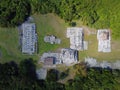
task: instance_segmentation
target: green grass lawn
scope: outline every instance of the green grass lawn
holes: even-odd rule
[[[88,50],[84,51],[80,51],[79,54],[79,56],[80,60],[84,60],[85,57],[91,57],[95,58],[100,61],[107,60],[107,61],[111,61],[120,60],[120,55],[119,57],[120,49],[120,41],[118,40],[111,40],[111,51],[113,52],[107,53],[98,52],[98,42],[96,34],[95,35],[91,34],[92,35],[85,35],[85,40],[88,41]]]
[[[0,58],[0,62],[6,62],[12,60],[16,61],[17,62],[18,62],[25,57],[27,56],[23,55],[22,55],[19,49],[18,37],[18,33],[17,28],[8,28],[10,29],[6,28],[0,28],[0,50],[1,54]]]
[[[47,14],[49,15],[34,15],[36,24],[37,26],[38,40],[39,46],[38,44],[39,48],[39,54],[41,55],[45,52],[51,51],[55,51],[59,49],[64,47],[67,48],[69,47],[69,39],[66,38],[66,28],[63,21],[59,18],[56,16],[52,14]],[[59,38],[61,39],[61,44],[56,44],[52,45],[48,43],[45,43],[44,40],[44,36],[45,36],[47,35],[54,35]]]
[[[38,40],[38,51],[40,52],[34,55],[30,55],[32,56],[28,55],[22,54],[19,48],[20,48],[19,43],[19,37],[17,28],[0,28],[0,51],[1,55],[0,56],[0,62],[5,62],[13,60],[17,62],[18,62],[26,58],[32,58],[36,60],[39,60],[40,56],[45,52],[51,51],[55,51],[59,50],[59,49],[64,47],[67,48],[69,47],[69,39],[68,39],[64,36],[66,35],[65,31],[66,33],[66,28],[64,24],[65,24],[63,20],[62,20],[58,17],[52,14],[44,15],[40,15],[41,14],[37,15],[33,15],[33,17],[34,17],[37,28]],[[44,36],[46,35],[54,35],[61,39],[62,41],[60,45],[52,45],[48,43],[45,43],[44,40]]]
[[[5,62],[13,60],[17,62],[18,62],[26,58],[30,58],[30,57],[36,60],[39,60],[40,56],[45,52],[51,51],[55,52],[62,48],[69,48],[69,39],[66,38],[66,28],[68,27],[66,23],[57,16],[52,14],[42,15],[38,14],[34,14],[36,15],[33,15],[36,24],[38,37],[38,51],[40,52],[34,55],[28,55],[22,54],[20,50],[19,49],[19,43],[18,38],[19,40],[18,32],[17,28],[0,28],[0,62]],[[119,41],[112,40],[111,45],[112,43],[112,52],[110,53],[98,53],[97,50],[97,42],[96,35],[85,35],[85,41],[86,39],[89,43],[89,46],[87,51],[80,51],[79,54],[79,58],[80,60],[84,60],[84,58],[88,56],[91,57],[97,58],[99,60],[107,60],[112,61],[120,59],[119,52],[120,54],[120,41],[118,40]],[[47,35],[54,35],[56,36],[62,40],[61,44],[57,45],[53,45],[44,42],[44,36]],[[77,22],[77,26],[84,26],[81,23]],[[90,30],[92,30],[91,28]]]
[[[120,50],[120,46],[117,45],[120,45],[120,41],[119,43],[116,41],[112,41],[112,47],[112,52],[108,53],[104,53],[96,51],[98,50],[97,45],[97,39],[96,41],[92,41],[95,37],[95,35],[93,39],[92,37],[89,41],[89,47],[88,45],[89,49],[86,51],[81,51],[79,54],[79,58],[82,60],[84,60],[84,57],[93,57],[100,61],[107,60],[107,61],[111,61],[120,60],[120,55],[119,57]],[[113,44],[117,44],[116,47],[113,47],[114,46],[116,46]]]

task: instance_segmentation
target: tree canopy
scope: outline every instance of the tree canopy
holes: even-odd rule
[[[0,26],[7,27],[15,26],[20,24],[25,21],[25,19],[29,16],[31,12],[31,8],[29,0],[0,0]]]
[[[112,30],[112,35],[114,39],[116,39],[120,38],[120,32],[119,28],[120,24],[120,11],[118,7],[120,7],[120,1],[118,0],[80,0],[0,0],[0,26],[8,27],[9,26],[15,26],[20,24],[25,21],[25,20],[30,14],[32,11],[32,14],[37,13],[45,14],[50,13],[54,13],[61,17],[61,18],[65,20],[65,22],[69,23],[69,25],[73,25],[72,22],[76,21],[74,20],[82,21],[84,25],[99,29],[102,28],[108,28]]]
[[[43,14],[50,13],[54,13],[61,17],[63,19],[68,23],[70,23],[69,25],[73,25],[71,24],[73,21],[78,20],[79,22],[79,20],[83,22],[83,24],[97,29],[105,28],[113,30],[112,31],[112,35],[114,39],[120,38],[120,32],[119,28],[120,24],[120,11],[118,7],[120,7],[120,1],[118,0],[31,0],[31,3],[33,12],[35,12]]]
[[[98,68],[87,68],[83,63],[75,65],[73,68],[74,68],[74,73],[76,74],[74,78],[69,80],[64,84],[57,82],[62,79],[64,78],[59,77],[61,73],[59,73],[59,71],[55,69],[51,69],[48,71],[46,80],[41,80],[37,79],[36,74],[36,66],[33,60],[31,59],[26,59],[22,61],[21,60],[20,64],[17,64],[14,62],[13,61],[2,64],[0,64],[0,90],[119,90],[120,86],[120,70],[116,69],[114,70],[110,69]],[[65,72],[66,74],[66,71]]]
[[[115,70],[100,68],[96,68],[96,67],[94,68],[88,68],[84,71],[86,71],[86,76],[82,76],[82,73],[81,75],[77,73],[74,79],[73,80],[69,80],[66,84],[65,87],[66,85],[66,90],[119,90],[120,86],[119,88],[120,81],[119,83],[120,79],[120,75],[119,77],[120,71],[120,70]],[[81,67],[80,69],[80,74],[81,72]]]

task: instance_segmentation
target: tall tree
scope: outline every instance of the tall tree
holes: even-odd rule
[[[25,21],[25,19],[29,16],[31,12],[31,8],[29,0],[0,0],[0,26],[7,27],[15,26],[20,24]]]

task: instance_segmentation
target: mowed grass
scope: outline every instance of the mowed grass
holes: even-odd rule
[[[39,53],[40,57],[44,52],[50,52],[48,51],[55,52],[62,48],[68,48],[69,46],[69,39],[66,38],[66,28],[64,24],[64,20],[63,22],[59,17],[52,14],[48,14],[46,15],[34,15],[35,20],[37,28],[38,38],[38,45],[39,43],[38,47],[39,49]],[[45,43],[44,41],[44,37],[47,35],[52,35],[56,36],[56,37],[61,39],[61,44],[53,44]]]
[[[100,61],[106,60],[107,61],[111,61],[112,62],[113,61],[120,60],[120,54],[119,56],[120,50],[120,41],[118,40],[113,40],[112,38],[111,43],[111,52],[109,53],[98,52],[98,44],[97,35],[95,34],[91,34],[89,35],[85,34],[85,36],[84,40],[87,41],[88,41],[88,50],[84,51],[80,51],[79,54],[79,58],[82,62],[83,61],[85,57],[91,57],[95,58]],[[89,28],[88,28],[91,32],[93,29]]]
[[[69,39],[67,39],[65,35],[66,35],[66,28],[64,24],[65,24],[63,20],[62,20],[58,17],[52,14],[43,15],[37,14],[32,16],[34,17],[37,29],[38,39],[38,53],[33,55],[26,55],[21,53],[19,43],[19,36],[18,29],[16,28],[0,28],[0,62],[5,63],[3,62],[13,61],[11,60],[18,62],[27,58],[33,58],[35,60],[39,60],[40,56],[45,52],[50,52],[48,51],[55,52],[59,50],[59,49],[64,47],[67,48],[69,47]],[[61,39],[62,41],[60,45],[52,45],[48,43],[45,43],[44,40],[44,36],[46,35],[54,35]]]
[[[29,57],[29,56],[24,55],[20,52],[19,45],[19,41],[17,28],[0,28],[0,62],[2,63],[10,61],[14,61],[18,62],[23,59]]]
[[[34,19],[36,20],[34,20],[36,24],[38,37],[38,53],[33,55],[26,55],[21,53],[19,43],[19,38],[18,29],[16,28],[0,28],[0,62],[7,62],[12,60],[18,62],[24,59],[28,58],[32,58],[37,61],[38,61],[41,55],[45,52],[49,52],[49,51],[53,52],[57,52],[62,48],[68,48],[70,47],[70,43],[68,38],[66,38],[66,29],[68,26],[66,23],[57,16],[53,14],[42,15],[40,14],[37,14],[33,15]],[[113,40],[111,41],[112,51],[111,53],[100,53],[97,51],[98,47],[97,43],[98,43],[96,36],[97,35],[87,35],[85,32],[85,40],[89,42],[88,50],[84,51],[79,51],[79,60],[82,61],[83,61],[85,57],[93,57],[99,60],[106,60],[111,61],[120,60],[120,55],[119,57],[120,49],[120,41],[118,40]],[[47,35],[54,35],[59,38],[61,39],[61,44],[56,44],[50,45],[52,44],[46,43],[44,41],[44,36],[46,36]],[[80,27],[85,27],[82,24],[77,22],[77,26]],[[87,29],[92,30],[92,29],[87,27]]]

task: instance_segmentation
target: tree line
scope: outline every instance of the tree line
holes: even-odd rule
[[[119,73],[120,75],[120,70],[114,69],[116,70],[113,70],[109,68],[98,68],[100,67],[87,68],[86,66],[82,65],[82,68],[80,65],[82,64],[76,64],[78,65],[74,65],[76,66],[74,67],[77,71],[76,75],[74,79],[68,80],[68,82],[66,84],[66,90],[119,90],[120,86],[119,87],[120,82],[120,78]]]
[[[119,39],[120,37],[120,29],[119,31],[120,25],[120,11],[118,7],[120,7],[120,1],[118,0],[31,0],[32,11],[33,13],[35,12],[43,14],[52,13],[54,13],[61,17],[61,18],[65,20],[65,22],[69,23],[69,25],[73,25],[73,21],[75,20],[79,21],[79,20],[83,22],[83,24],[97,29],[105,29],[103,28],[110,29],[112,32],[112,37],[115,39]]]
[[[120,7],[120,1],[118,0],[16,0],[0,0],[0,26],[8,27],[13,26],[19,25],[20,24],[26,20],[26,18],[35,13],[47,14],[48,13],[53,13],[59,16],[72,26],[72,22],[75,20],[79,21],[79,20],[83,22],[83,24],[91,27],[99,29],[102,28],[108,28],[112,30],[112,35],[114,39],[120,38],[120,32],[119,28],[120,24],[120,12],[118,7]]]
[[[95,6],[96,8],[96,3],[93,3],[95,2],[93,1],[98,2],[94,0],[43,0],[45,1],[41,0],[31,0],[31,5],[34,13],[35,12],[40,12],[42,14],[50,13],[54,13],[61,17],[63,19],[67,22],[72,22],[72,20],[79,19],[80,19],[86,24],[94,24],[98,19],[99,18],[96,11]]]
[[[16,27],[14,26],[19,25],[24,22],[26,18],[30,15],[31,11],[31,6],[29,0],[0,0],[0,26],[5,27],[14,27],[12,26]]]
[[[26,1],[20,0],[1,0],[0,3],[0,25],[3,26],[7,27],[12,26],[18,25],[25,21],[25,19],[33,13],[42,13],[40,14],[54,13],[61,17],[63,19],[67,22],[71,23],[73,19],[80,19],[80,18],[87,24],[91,24],[95,23],[95,22],[98,18],[96,11],[94,10],[95,4],[89,3],[94,0],[90,0],[59,0],[24,0]]]
[[[0,90],[119,90],[120,86],[120,70],[114,69],[116,70],[114,70],[107,68],[106,69],[100,68],[87,68],[85,64],[77,64],[73,66],[74,70],[75,76],[74,78],[69,80],[64,84],[63,84],[57,81],[65,78],[68,76],[69,70],[61,72],[58,71],[60,70],[52,69],[48,70],[46,79],[44,80],[39,80],[36,75],[36,67],[35,63],[33,59],[26,59],[22,61],[18,64],[13,61],[2,64],[0,64]]]

